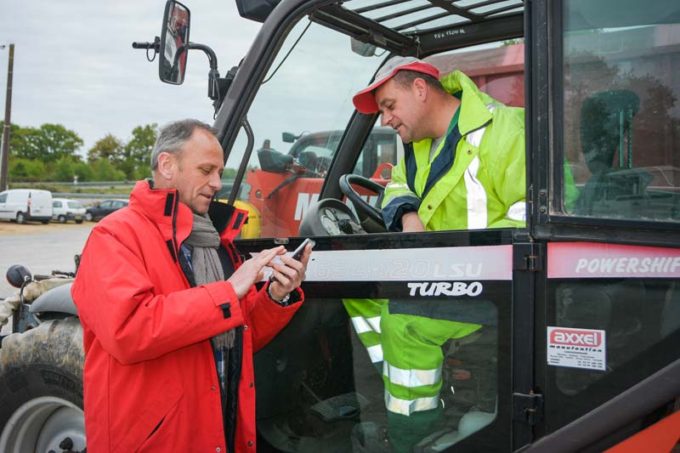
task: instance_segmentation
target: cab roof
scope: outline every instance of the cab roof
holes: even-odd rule
[[[524,0],[460,0],[456,1],[436,0],[353,0],[337,4],[332,4],[321,8],[311,14],[311,19],[349,35],[361,42],[369,43],[387,49],[396,54],[406,55],[425,56],[441,50],[465,46],[474,43],[480,43],[517,37],[523,35]]]

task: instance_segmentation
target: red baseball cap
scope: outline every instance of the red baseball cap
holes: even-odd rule
[[[433,77],[439,79],[440,72],[435,66],[414,57],[405,57],[397,56],[388,60],[381,68],[372,84],[359,92],[353,97],[353,102],[355,107],[360,113],[367,114],[377,113],[379,108],[375,100],[374,91],[393,77],[398,72],[404,70],[419,72]]]

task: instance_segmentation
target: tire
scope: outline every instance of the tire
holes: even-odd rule
[[[42,452],[70,450],[82,452],[85,448],[85,438],[83,406],[82,373],[84,358],[82,347],[82,329],[77,318],[50,320],[22,334],[13,334],[5,338],[0,349],[0,452],[15,453],[30,451]]]
[[[44,224],[49,224],[50,222],[50,220],[48,219],[44,220],[41,220],[41,223]]]
[[[66,223],[67,221],[67,220],[66,216],[62,215],[59,215],[58,217],[58,221],[61,223]]]
[[[75,220],[75,223],[78,224],[82,224],[83,222],[83,220],[81,219]]]
[[[25,214],[22,212],[18,212],[16,215],[16,222],[19,224],[24,224],[26,221]]]
[[[86,212],[85,217],[85,221],[86,219],[89,223],[90,222],[94,221],[94,217],[93,217],[92,213],[88,212]]]

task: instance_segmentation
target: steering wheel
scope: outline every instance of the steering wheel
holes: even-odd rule
[[[336,236],[345,235],[366,234],[366,232],[360,224],[354,213],[348,205],[337,199],[331,198],[327,198],[314,203],[305,214],[300,224],[299,231],[299,236]]]
[[[381,202],[384,194],[385,187],[369,179],[359,175],[353,174],[345,174],[339,178],[339,187],[343,194],[347,196],[352,203],[362,224],[367,231],[372,232],[386,231],[386,229],[382,215],[382,210],[371,205],[354,189],[353,184],[378,194],[378,206]]]

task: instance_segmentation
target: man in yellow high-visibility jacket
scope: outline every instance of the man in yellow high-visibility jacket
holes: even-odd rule
[[[385,223],[389,231],[417,232],[439,230],[520,227],[525,226],[525,152],[524,109],[505,106],[479,90],[473,82],[459,70],[439,78],[439,70],[430,64],[412,57],[394,57],[385,64],[372,84],[354,96],[353,101],[357,111],[366,114],[380,113],[382,125],[394,128],[405,144],[405,157],[393,168],[391,181],[386,187],[382,206]],[[408,451],[433,429],[441,414],[440,392],[442,385],[443,344],[450,339],[460,339],[481,329],[485,316],[464,316],[462,320],[454,315],[434,318],[421,313],[417,306],[385,300],[363,300],[345,299],[344,303],[359,337],[368,350],[374,364],[382,369],[391,445],[396,451]]]

